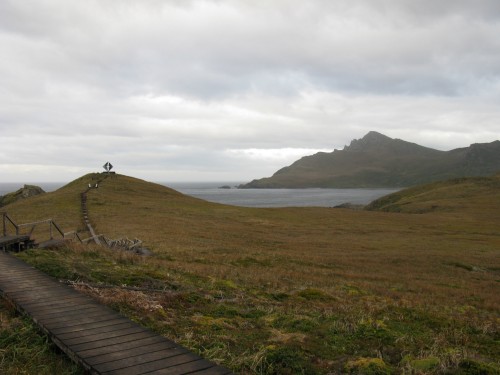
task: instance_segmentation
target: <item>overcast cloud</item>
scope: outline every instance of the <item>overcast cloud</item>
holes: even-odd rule
[[[304,155],[340,148],[371,130],[444,151],[478,142],[490,142],[500,138],[500,0],[250,0],[106,0],[69,1],[65,0],[0,0],[0,182],[54,181],[65,182],[99,169],[109,160],[118,172],[154,181],[245,181],[266,176]]]

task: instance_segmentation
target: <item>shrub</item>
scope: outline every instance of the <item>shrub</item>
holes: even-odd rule
[[[353,361],[348,362],[345,367],[346,372],[350,374],[369,375],[389,375],[392,373],[391,369],[382,359],[378,358],[360,358]]]

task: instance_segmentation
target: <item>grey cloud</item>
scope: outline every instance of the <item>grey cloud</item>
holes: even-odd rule
[[[219,0],[138,1],[6,1],[0,1],[0,170],[13,176],[13,165],[44,164],[79,168],[114,157],[133,170],[160,176],[162,168],[186,177],[190,170],[205,171],[210,167],[217,176],[247,173],[247,179],[271,173],[277,165],[244,158],[245,151],[237,157],[225,150],[331,149],[340,147],[372,130],[444,150],[498,137],[500,116],[500,5],[499,1],[431,0],[298,1],[266,1],[238,2]],[[10,157],[20,146],[24,152],[16,159]]]
[[[64,63],[49,62],[59,77],[105,87],[116,95],[131,95],[140,92],[171,92],[205,98],[226,96],[253,90],[267,91],[276,86],[275,94],[297,93],[307,84],[329,89],[351,91],[437,93],[445,95],[460,93],[466,83],[460,77],[475,74],[494,76],[498,74],[498,41],[494,36],[500,27],[494,15],[498,4],[484,1],[480,6],[471,6],[469,2],[420,2],[368,1],[356,6],[349,2],[329,2],[313,1],[308,7],[293,1],[281,6],[208,1],[195,1],[183,6],[176,2],[151,3],[130,1],[126,2],[110,2],[104,7],[94,1],[70,7],[56,3],[51,12],[46,9],[41,18],[39,11],[45,7],[33,2],[30,8],[13,4],[10,9],[5,9],[6,27],[13,32],[31,36],[42,44],[49,40],[58,51],[46,51]],[[289,80],[294,76],[304,76],[305,80]],[[455,64],[450,72],[450,60]]]

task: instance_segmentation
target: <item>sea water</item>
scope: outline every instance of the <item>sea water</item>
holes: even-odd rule
[[[345,203],[365,205],[383,196],[399,190],[398,188],[388,189],[325,189],[321,188],[295,189],[239,189],[235,188],[241,183],[208,183],[161,183],[182,193],[209,201],[237,206],[254,207],[304,207],[308,206],[331,207]],[[232,187],[229,189],[219,187],[226,186]]]
[[[364,205],[378,198],[396,191],[400,189],[321,189],[317,188],[299,189],[236,189],[235,187],[244,182],[188,182],[184,183],[176,182],[161,182],[160,184],[174,189],[184,194],[213,202],[231,205],[249,207],[304,207],[308,206],[331,207],[345,203]],[[24,183],[0,183],[0,196],[17,190],[23,187]],[[27,184],[39,186],[46,192],[55,191],[66,183],[55,183],[33,182]],[[230,189],[219,187],[227,185]]]

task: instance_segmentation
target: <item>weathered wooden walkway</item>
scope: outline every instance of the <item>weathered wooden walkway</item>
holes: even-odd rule
[[[0,251],[0,295],[13,303],[20,312],[28,314],[55,343],[63,351],[71,358],[80,364],[92,374],[121,374],[125,375],[140,374],[194,374],[198,375],[209,374],[231,374],[229,370],[208,361],[169,340],[142,327],[92,299],[55,280],[7,253]]]

